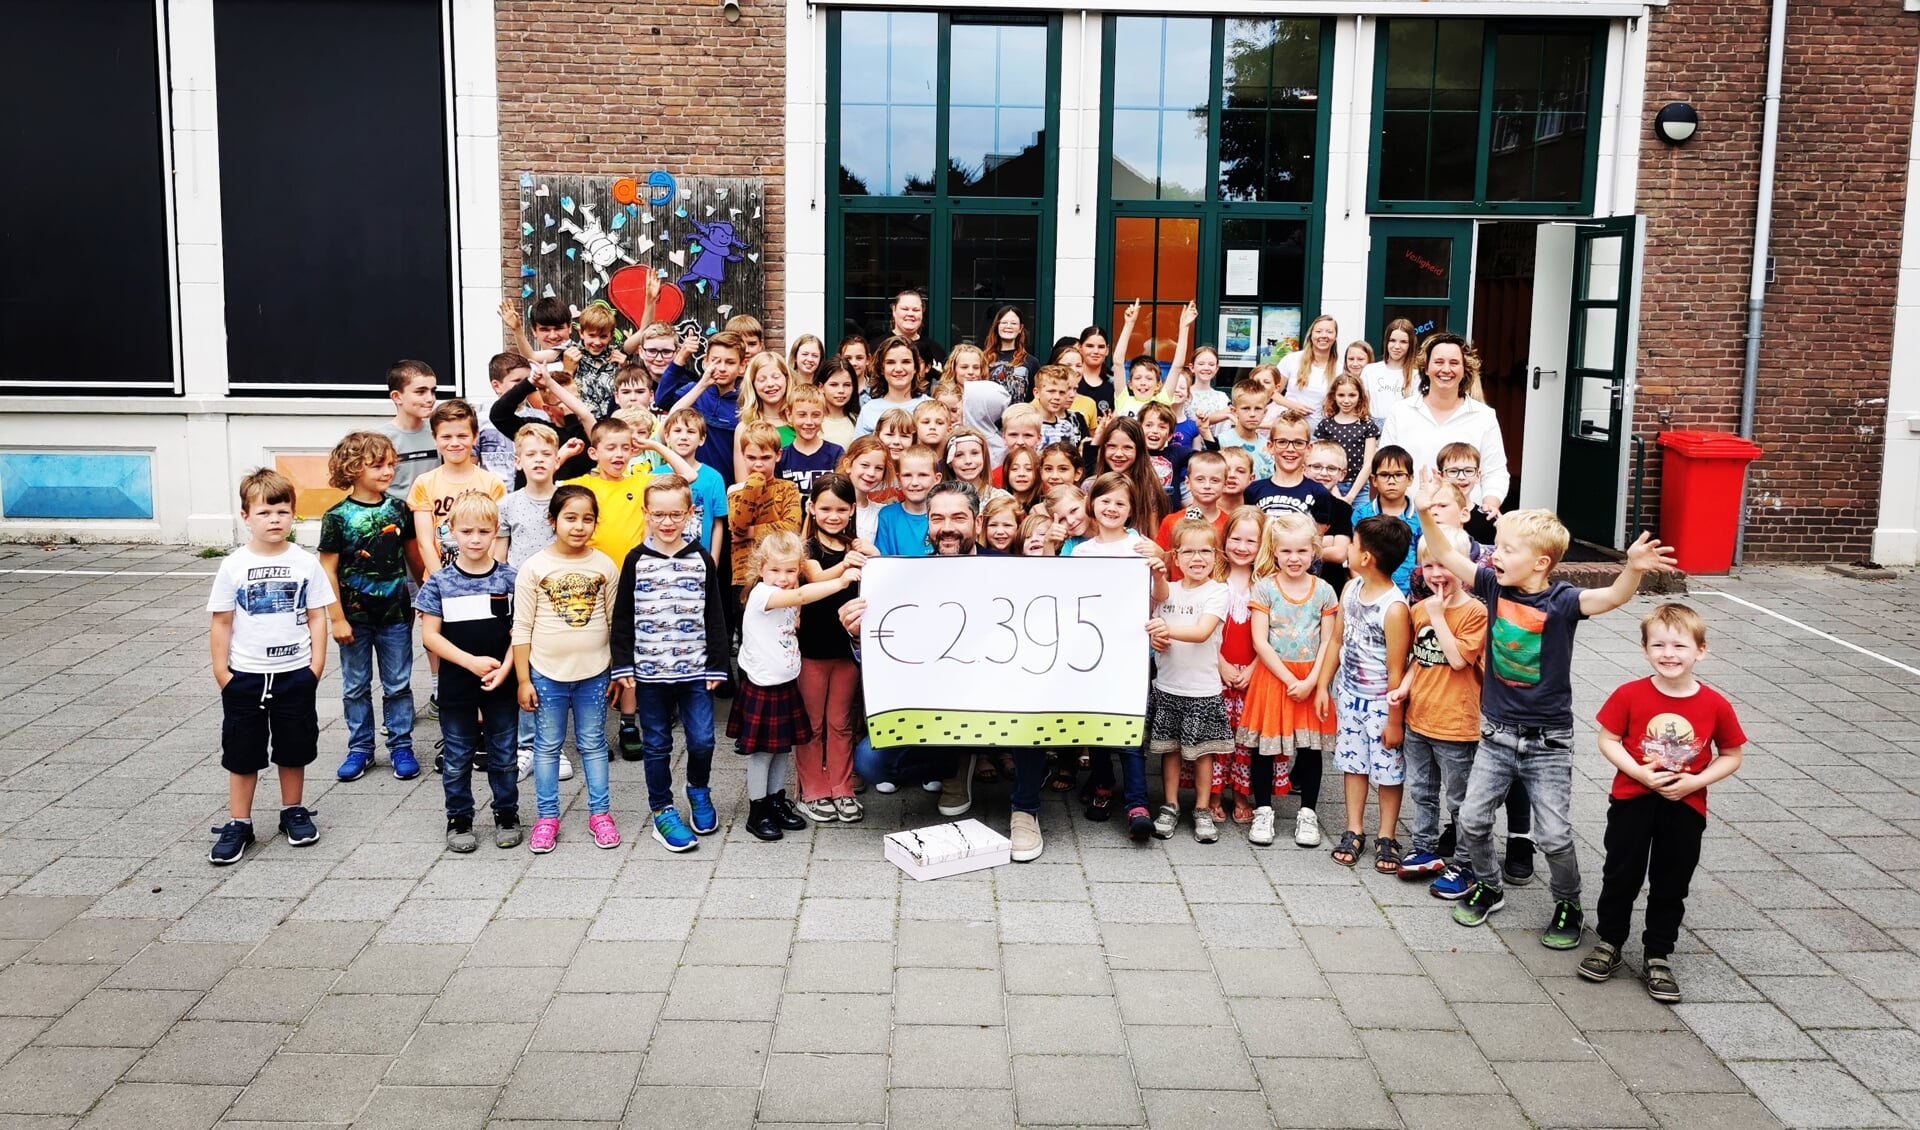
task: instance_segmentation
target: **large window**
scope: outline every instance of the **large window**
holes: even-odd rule
[[[1057,120],[1058,21],[1020,16],[855,10],[829,13],[829,163],[837,185],[830,197],[829,320],[834,336],[883,332],[892,295],[909,286],[929,295],[928,333],[945,344],[980,339],[993,308],[1006,302],[1019,306],[1030,327],[1046,327],[1051,317],[1052,224],[1048,209],[1055,179],[1054,124]]]
[[[12,93],[0,118],[0,148],[11,171],[0,194],[8,221],[0,231],[7,267],[0,293],[0,386],[14,391],[53,393],[171,393],[176,389],[167,175],[161,107],[159,30],[153,0],[27,0],[6,6]]]
[[[1107,21],[1102,229],[1097,304],[1107,329],[1117,334],[1127,306],[1138,299],[1143,310],[1128,352],[1171,360],[1182,309],[1190,300],[1200,307],[1194,342],[1218,346],[1226,372],[1222,379],[1296,345],[1317,271],[1310,271],[1318,225],[1309,222],[1325,188],[1319,153],[1324,152],[1326,123],[1320,94],[1330,85],[1330,28],[1320,19],[1229,19],[1118,16]]]
[[[1370,193],[1374,210],[1412,212],[1584,213],[1592,208],[1601,77],[1604,70],[1605,31],[1600,23],[1546,25],[1459,19],[1392,19],[1382,23],[1374,101],[1379,120]]]
[[[434,0],[215,0],[213,11],[219,91],[221,192],[230,386],[239,392],[384,392],[385,369],[397,358],[424,359],[448,386],[453,382],[453,273],[441,4]]]

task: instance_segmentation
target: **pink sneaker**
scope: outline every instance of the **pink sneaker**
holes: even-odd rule
[[[588,827],[598,848],[609,849],[619,846],[621,842],[620,835],[610,814],[602,813],[589,816]]]
[[[537,855],[553,851],[557,841],[560,825],[559,818],[542,818],[535,821],[529,837],[529,850]]]

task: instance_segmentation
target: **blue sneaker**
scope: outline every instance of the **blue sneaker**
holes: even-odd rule
[[[688,787],[687,794],[689,802],[692,831],[702,835],[711,834],[718,829],[717,813],[711,801],[711,789]]]
[[[251,823],[238,820],[231,820],[224,825],[211,830],[218,834],[218,838],[208,855],[209,861],[218,867],[237,863],[244,854],[246,848],[256,842]]]
[[[1476,878],[1471,868],[1463,864],[1456,863],[1447,866],[1441,875],[1429,887],[1430,894],[1437,898],[1454,901],[1465,897],[1475,884]]]
[[[653,814],[653,838],[672,852],[678,853],[695,849],[699,846],[697,838],[681,819],[675,808],[669,806]]]
[[[349,751],[336,773],[337,779],[343,783],[356,780],[363,776],[367,768],[373,759],[373,753],[369,751]]]
[[[282,809],[279,819],[279,827],[285,835],[289,844],[296,847],[310,845],[319,839],[319,832],[312,819],[312,810],[300,805],[294,805]]]
[[[409,748],[392,751],[391,756],[394,776],[400,780],[411,780],[420,775],[421,768],[412,750]]]
[[[1446,868],[1446,862],[1435,853],[1415,848],[1406,852],[1398,861],[1398,873],[1401,878],[1411,880],[1423,879],[1440,874]]]

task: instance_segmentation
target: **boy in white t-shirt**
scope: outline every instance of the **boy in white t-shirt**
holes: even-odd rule
[[[304,768],[316,759],[318,728],[314,693],[325,663],[329,605],[336,603],[332,587],[317,558],[288,540],[294,521],[294,486],[280,473],[260,469],[240,483],[241,512],[250,534],[249,542],[224,558],[209,598],[211,665],[223,701],[222,765],[229,773],[230,818],[208,856],[215,866],[236,863],[255,840],[251,815],[258,776],[271,763],[277,766],[282,805],[279,826],[293,847],[311,845],[320,837],[310,810],[303,806]]]

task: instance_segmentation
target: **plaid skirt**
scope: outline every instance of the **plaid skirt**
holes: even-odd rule
[[[814,733],[796,680],[769,687],[758,686],[742,674],[726,728],[727,736],[737,739],[739,753],[785,753],[812,740]]]

